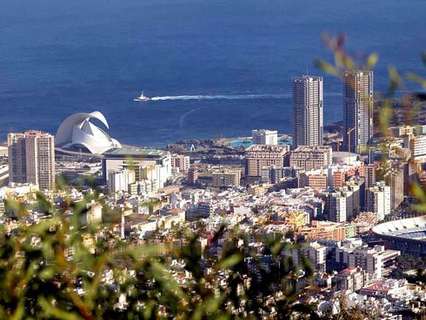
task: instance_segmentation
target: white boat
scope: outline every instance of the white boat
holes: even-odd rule
[[[138,97],[133,100],[139,102],[144,102],[152,100],[151,99],[151,98],[144,95],[143,90],[142,93]]]

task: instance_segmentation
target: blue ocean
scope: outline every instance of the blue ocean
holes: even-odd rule
[[[161,146],[182,139],[249,135],[252,128],[272,128],[284,133],[292,132],[291,78],[304,73],[321,74],[312,64],[315,58],[332,59],[319,38],[323,32],[334,34],[345,32],[348,37],[348,48],[354,55],[361,56],[374,51],[381,56],[375,72],[375,88],[382,91],[386,86],[387,67],[394,64],[403,72],[412,71],[425,74],[419,54],[426,49],[426,0],[373,0],[177,0],[2,0],[0,13],[0,140],[4,140],[8,132],[29,129],[40,129],[55,133],[60,121],[72,113],[98,110],[104,113],[110,124],[110,134],[123,143],[151,146]],[[341,86],[338,80],[324,74],[325,122],[337,121],[342,117]],[[142,91],[148,96],[158,97],[155,102],[139,103],[132,100]]]

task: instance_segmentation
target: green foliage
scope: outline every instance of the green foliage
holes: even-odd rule
[[[315,318],[314,306],[300,302],[313,271],[305,260],[299,267],[284,253],[294,248],[287,240],[275,237],[276,240],[265,239],[261,254],[247,250],[247,235],[221,227],[212,240],[212,245],[225,238],[221,254],[217,257],[215,244],[202,249],[198,235],[184,231],[177,233],[182,237],[179,245],[165,241],[161,245],[145,243],[140,245],[122,242],[106,225],[81,228],[80,215],[84,213],[84,202],[75,203],[68,201],[58,209],[41,194],[37,194],[37,199],[47,216],[41,222],[31,225],[24,224],[23,218],[16,218],[16,227],[10,230],[4,227],[0,231],[0,319],[166,319],[171,318],[184,319],[279,318],[283,316],[294,319]]]

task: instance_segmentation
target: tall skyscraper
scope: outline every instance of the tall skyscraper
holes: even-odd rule
[[[304,145],[314,146],[323,144],[323,81],[322,77],[304,75],[293,80],[294,118],[294,132],[295,146]]]
[[[373,91],[373,71],[347,71],[344,75],[344,90],[343,94],[344,98],[344,143],[348,151],[357,152],[364,150],[373,135],[373,108],[374,104]]]
[[[54,138],[52,135],[38,131],[29,131],[22,133],[10,133],[8,136],[9,160],[9,181],[17,183],[32,183],[38,185],[41,190],[45,189],[52,190],[55,186],[55,163]]]

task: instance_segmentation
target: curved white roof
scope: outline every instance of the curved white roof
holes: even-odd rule
[[[377,225],[372,228],[372,231],[377,234],[385,236],[390,236],[398,238],[406,238],[414,240],[426,240],[426,215],[417,217],[409,218],[382,223]]]
[[[92,154],[102,154],[105,152],[114,148],[120,148],[121,144],[116,140],[110,137],[107,133],[97,126],[90,122],[91,119],[99,120],[108,130],[109,126],[107,121],[102,113],[98,111],[95,111],[90,113],[77,113],[68,117],[62,122],[57,131],[55,138],[55,143],[56,145],[64,148],[76,146],[83,146],[89,150]]]

